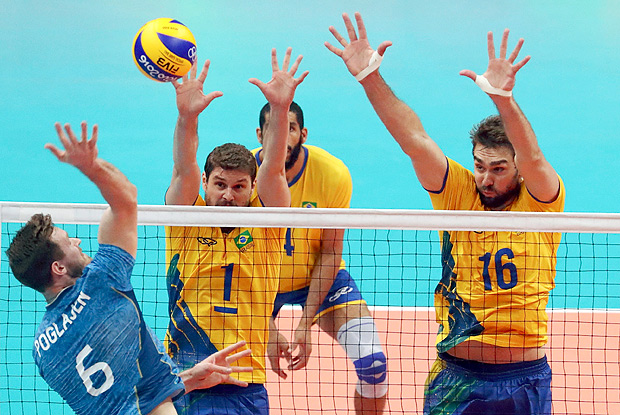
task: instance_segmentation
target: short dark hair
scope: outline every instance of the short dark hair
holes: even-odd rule
[[[51,268],[52,262],[64,259],[64,253],[58,244],[50,239],[54,229],[54,225],[50,215],[35,214],[16,234],[6,252],[14,277],[24,285],[43,293],[51,283],[52,279]]]
[[[506,135],[504,126],[500,116],[498,115],[493,115],[484,119],[470,130],[470,136],[472,143],[473,149],[479,144],[485,147],[494,148],[504,147],[510,149],[513,155],[515,154],[514,147]]]
[[[232,143],[227,143],[213,149],[213,150],[208,156],[205,163],[204,170],[207,180],[212,172],[216,167],[220,167],[225,170],[239,170],[245,172],[250,175],[252,183],[255,180],[257,171],[256,162],[252,153],[243,145]]]
[[[296,116],[300,129],[304,129],[304,119],[303,112],[301,108],[298,104],[293,101],[290,106],[289,112],[293,112]],[[266,103],[262,108],[259,114],[259,126],[262,132],[265,122],[265,116],[270,110],[270,103]]]

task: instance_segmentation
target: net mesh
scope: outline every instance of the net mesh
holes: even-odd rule
[[[436,357],[435,340],[438,328],[433,307],[433,294],[442,273],[441,247],[437,230],[450,229],[485,231],[552,231],[562,233],[557,255],[555,286],[551,293],[547,309],[549,316],[547,354],[553,373],[553,410],[555,414],[620,414],[620,215],[572,214],[527,214],[409,211],[313,210],[242,208],[231,209],[140,207],[138,252],[132,282],[146,321],[163,340],[169,323],[165,251],[165,225],[233,226],[239,225],[321,228],[345,228],[343,258],[372,312],[388,362],[389,393],[386,414],[422,413],[424,384],[429,370]],[[96,224],[104,207],[88,205],[47,205],[2,203],[0,207],[2,226],[2,247],[0,287],[0,414],[63,414],[72,412],[55,392],[51,391],[39,375],[32,356],[34,334],[45,310],[45,302],[40,294],[21,286],[11,274],[4,251],[15,233],[34,212],[51,212],[56,224],[82,240],[81,248],[92,257],[98,248]],[[315,326],[313,334],[313,351],[307,368],[289,374],[288,379],[281,379],[268,369],[266,381],[272,414],[353,413],[352,397],[357,379],[353,365],[340,345]],[[277,321],[280,331],[290,340],[301,313],[300,307],[284,307]]]

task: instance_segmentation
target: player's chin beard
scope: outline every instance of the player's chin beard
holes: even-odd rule
[[[67,270],[70,277],[76,280],[82,276],[85,266],[84,264],[73,264],[69,266],[68,265]]]
[[[294,166],[298,159],[301,152],[302,146],[302,141],[300,140],[297,145],[293,148],[292,147],[291,152],[288,160],[286,161],[285,166],[285,170],[289,170]]]
[[[492,209],[503,208],[510,201],[517,197],[520,192],[521,183],[517,182],[516,185],[504,193],[493,197],[488,197],[481,193],[479,188],[477,188],[478,193],[482,203],[486,207]]]

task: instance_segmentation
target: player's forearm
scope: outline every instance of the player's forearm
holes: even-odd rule
[[[127,178],[123,173],[110,163],[102,159],[97,158],[92,165],[82,171],[99,189],[103,197],[110,206],[114,214],[119,214],[124,212],[133,213],[137,210],[137,189]]]
[[[175,128],[173,142],[173,169],[171,183],[166,193],[166,204],[173,205],[191,205],[195,200],[198,194],[200,187],[200,169],[197,163],[196,157],[198,145],[197,127],[198,123],[197,117],[186,117],[179,115]]]
[[[286,207],[290,206],[290,193],[286,179],[285,165],[287,149],[288,129],[288,107],[280,106],[271,107],[270,112],[270,119],[265,128],[263,142],[263,161],[257,175],[257,192],[260,198],[265,205],[275,207],[279,206]]]
[[[287,145],[289,125],[288,116],[288,107],[278,105],[270,107],[269,120],[265,127],[263,142],[263,161],[261,165],[261,169],[268,169],[273,173],[283,171],[287,153]]]
[[[378,116],[405,153],[413,158],[419,151],[423,145],[423,141],[427,136],[420,120],[416,113],[406,104],[396,96],[381,76],[377,70],[366,77],[362,83],[367,96]]]
[[[198,144],[198,137],[197,133],[198,121],[198,117],[187,117],[179,115],[175,128],[173,139],[173,156],[174,168],[178,171],[182,172],[189,168],[193,168],[197,164],[196,159]]]
[[[331,287],[340,268],[341,260],[341,252],[335,252],[333,253],[322,253],[314,267],[311,276],[311,280],[309,288],[309,292],[300,323],[309,328],[312,324],[313,320]]]
[[[505,97],[493,95],[491,97],[498,110],[502,120],[506,134],[514,148],[516,153],[521,157],[529,157],[540,152],[536,136],[528,120],[516,102],[513,97]]]

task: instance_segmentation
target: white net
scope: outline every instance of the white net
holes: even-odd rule
[[[386,414],[422,413],[424,384],[429,369],[436,357],[435,339],[438,328],[433,307],[435,288],[442,277],[442,248],[438,231],[456,230],[496,234],[500,232],[558,232],[562,237],[557,252],[555,287],[551,292],[547,309],[549,316],[547,355],[553,371],[553,407],[556,414],[580,413],[605,414],[620,413],[620,219],[620,215],[584,213],[459,212],[393,210],[242,208],[140,206],[139,214],[139,247],[132,282],[146,321],[163,340],[169,323],[164,226],[232,226],[345,229],[343,259],[373,314],[387,358],[389,390]],[[13,203],[1,202],[0,209],[2,228],[2,250],[0,288],[0,414],[63,414],[72,412],[38,375],[32,356],[34,334],[45,310],[45,301],[39,294],[20,285],[11,274],[4,251],[15,233],[34,213],[50,213],[56,225],[82,240],[82,249],[92,256],[97,250],[97,224],[105,206],[97,205]],[[307,368],[294,372],[285,381],[267,369],[267,386],[272,414],[353,412],[352,395],[357,379],[355,370],[340,346],[315,327],[313,353]],[[283,309],[277,321],[281,332],[290,339],[300,314],[298,306]],[[475,262],[485,267],[484,255],[476,254]]]

